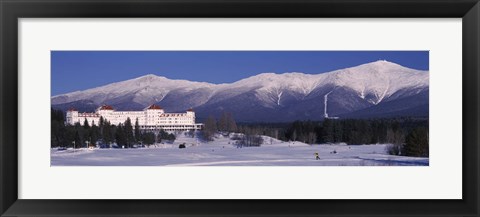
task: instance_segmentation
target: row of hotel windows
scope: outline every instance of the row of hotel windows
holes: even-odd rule
[[[158,115],[175,117],[182,116],[187,116],[187,113],[159,113],[151,115],[144,113],[118,113],[116,114],[109,114],[112,115],[118,116],[121,115],[131,115],[146,116],[144,115],[151,116],[160,116]]]
[[[150,126],[141,126],[141,129],[156,129],[160,128],[165,129],[180,129],[184,128],[189,129],[193,128],[197,129],[201,129],[201,126],[199,125],[168,125],[158,126],[154,126],[148,125]]]
[[[176,118],[172,119],[174,118],[162,119],[158,118],[156,119],[148,119],[146,120],[150,122],[155,121],[193,121],[193,119],[192,118],[182,119]],[[123,121],[127,119],[124,118],[111,118],[106,120],[112,120],[117,121],[121,120]],[[145,120],[143,119],[139,119],[140,122]]]
[[[164,119],[171,120],[188,119],[188,120],[192,119],[192,117],[188,117],[172,118],[159,117],[158,119],[157,117],[157,120]],[[126,120],[126,118],[122,116],[118,115],[117,116],[109,117],[104,117],[107,119],[124,119]],[[131,117],[130,116],[131,120],[135,119],[139,118],[137,119],[141,119],[144,117]],[[149,116],[146,117],[150,120],[153,120],[150,118],[156,117],[154,116],[151,117]],[[98,116],[87,116],[90,117],[100,117]],[[81,117],[86,117],[84,116],[78,116]]]
[[[155,123],[160,124],[191,124],[194,122],[192,121],[158,121]],[[87,118],[87,121],[91,124],[93,124],[93,122],[97,123],[99,121],[97,120],[92,120]],[[84,119],[79,119],[75,122],[83,123]],[[121,122],[123,121],[121,121],[115,120],[110,122],[114,123],[117,122]],[[151,121],[150,122],[151,124]]]

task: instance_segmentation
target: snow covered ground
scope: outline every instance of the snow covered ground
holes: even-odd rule
[[[63,150],[51,149],[51,166],[58,166],[428,166],[429,158],[420,158],[388,155],[385,151],[386,145],[360,145],[350,146],[338,144],[309,145],[299,142],[284,142],[268,137],[264,137],[264,144],[260,147],[248,147],[238,148],[233,145],[234,141],[222,136],[209,143],[201,142],[194,138],[179,135],[173,144],[161,144],[147,148],[127,149],[78,149],[74,151],[73,149]],[[179,149],[178,145],[186,142],[187,148]],[[320,159],[315,159],[315,153],[319,153]]]

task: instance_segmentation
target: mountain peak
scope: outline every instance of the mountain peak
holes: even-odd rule
[[[396,63],[385,60],[378,60],[376,61],[345,69],[347,71],[361,72],[368,73],[393,74],[404,73],[409,74],[414,73],[418,73],[422,72],[422,70],[418,70],[403,66]]]
[[[160,77],[154,74],[147,74],[142,76],[141,76],[136,79],[147,78],[153,78]]]
[[[151,80],[159,78],[165,78],[165,77],[154,75],[156,74],[149,74],[145,75],[135,78],[137,80]]]
[[[378,67],[404,67],[396,63],[388,61],[384,59],[383,60],[379,60],[372,62],[364,64],[362,65],[368,65]]]
[[[130,80],[133,81],[138,82],[151,84],[159,82],[173,82],[177,80],[170,79],[163,76],[159,76],[154,74],[148,74],[143,76],[141,76]]]
[[[394,63],[389,61],[388,61],[385,59],[381,60],[383,59],[380,59],[374,62],[379,63]]]

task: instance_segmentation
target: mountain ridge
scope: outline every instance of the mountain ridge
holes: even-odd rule
[[[175,80],[160,76],[149,74],[136,78],[85,90],[62,94],[51,97],[53,107],[63,109],[64,105],[79,101],[89,101],[95,104],[110,104],[120,110],[138,109],[147,105],[156,103],[161,105],[169,111],[178,111],[195,108],[200,117],[217,114],[223,111],[233,112],[240,120],[247,119],[256,119],[260,121],[279,121],[275,118],[263,119],[260,114],[269,113],[276,115],[289,114],[287,120],[303,119],[311,117],[315,119],[321,119],[325,117],[325,102],[328,102],[328,114],[339,116],[392,101],[398,100],[428,91],[429,81],[429,72],[407,68],[395,63],[384,61],[376,61],[357,66],[318,74],[307,74],[299,72],[274,73],[270,72],[259,74],[230,83],[216,84],[185,80]],[[306,110],[300,107],[307,102],[311,105],[304,105],[311,108]],[[258,113],[257,117],[243,113],[247,112]],[[429,114],[413,114],[424,116]],[[243,111],[236,109],[241,107]],[[251,118],[242,118],[247,116]]]

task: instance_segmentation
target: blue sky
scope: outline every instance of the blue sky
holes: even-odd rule
[[[311,74],[317,74],[358,65],[383,59],[411,68],[423,70],[429,70],[429,51],[424,51],[51,51],[52,96],[65,93],[92,88],[111,83],[139,77],[148,74],[154,74],[172,79],[182,79],[215,83],[229,83],[258,74],[268,72],[282,73],[289,72],[301,72]]]

